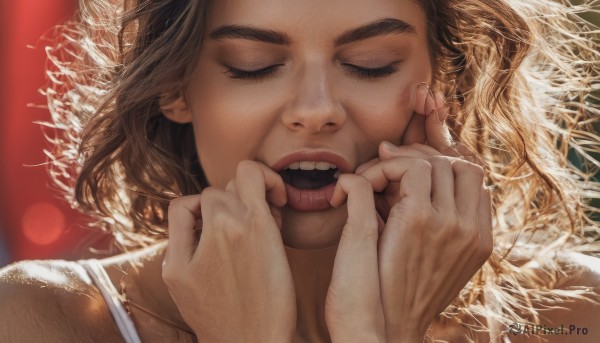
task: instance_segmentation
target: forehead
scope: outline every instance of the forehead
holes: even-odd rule
[[[234,24],[252,26],[287,32],[292,38],[313,37],[319,37],[328,38],[353,27],[379,19],[386,18],[396,18],[404,21],[414,26],[418,34],[425,33],[425,15],[417,0],[214,0],[209,8],[207,22],[208,32],[222,25]]]

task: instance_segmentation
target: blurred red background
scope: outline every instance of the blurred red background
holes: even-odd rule
[[[57,258],[74,259],[91,256],[90,247],[94,241],[106,242],[105,236],[86,228],[86,219],[70,209],[67,203],[49,189],[50,181],[44,166],[30,167],[47,161],[42,149],[50,147],[43,137],[41,127],[34,121],[49,121],[49,111],[38,107],[45,105],[46,100],[38,91],[46,82],[44,70],[45,60],[44,41],[39,39],[54,26],[67,20],[73,16],[77,0],[0,0],[0,202],[0,267],[10,262],[25,259]],[[600,25],[600,15],[589,14],[588,19]]]
[[[0,195],[0,266],[17,260],[28,259],[55,258],[74,259],[89,255],[89,239],[98,235],[89,229],[85,229],[86,220],[69,208],[68,204],[49,188],[50,180],[44,166],[34,166],[47,161],[42,149],[50,147],[43,136],[41,127],[33,122],[50,120],[48,110],[39,107],[46,105],[46,99],[38,91],[46,82],[44,69],[45,61],[44,41],[39,39],[57,24],[64,22],[73,16],[77,0],[0,0],[0,106]]]

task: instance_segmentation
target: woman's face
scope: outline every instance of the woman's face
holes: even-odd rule
[[[212,186],[224,188],[235,175],[237,163],[246,159],[258,161],[272,167],[293,153],[323,151],[341,158],[336,165],[345,164],[351,173],[361,164],[377,157],[378,146],[384,139],[399,145],[414,111],[414,93],[419,82],[430,81],[432,73],[427,43],[425,14],[416,0],[218,0],[209,7],[207,27],[198,65],[187,92],[187,105],[194,128],[198,153],[208,181]],[[346,219],[346,208],[335,209],[316,206],[314,210],[287,205],[283,210],[283,238],[287,245],[300,248],[318,248],[336,244]],[[331,162],[331,155],[321,155],[318,159]],[[306,156],[295,159],[307,160]]]

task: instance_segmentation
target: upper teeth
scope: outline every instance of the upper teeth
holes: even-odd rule
[[[299,161],[301,162],[296,162],[289,165],[287,168],[294,170],[299,170],[297,169],[306,170],[315,170],[313,169],[321,170],[336,169],[337,167],[336,165],[326,162],[319,162],[303,161]]]

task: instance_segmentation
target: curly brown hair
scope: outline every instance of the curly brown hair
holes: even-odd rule
[[[420,0],[428,20],[429,42],[435,73],[435,87],[450,95],[451,112],[450,125],[453,134],[479,155],[488,168],[488,183],[493,186],[495,250],[492,256],[445,314],[452,316],[463,313],[490,315],[506,323],[517,320],[538,320],[529,298],[557,295],[551,291],[561,267],[551,262],[544,262],[546,277],[539,277],[531,263],[518,263],[514,261],[541,261],[561,249],[597,253],[599,247],[591,243],[599,237],[598,224],[591,218],[596,209],[589,203],[600,196],[600,187],[592,178],[600,164],[592,155],[600,150],[600,138],[594,134],[592,125],[600,112],[594,105],[594,91],[599,89],[600,45],[595,27],[581,18],[580,13],[593,10],[596,0],[575,6],[567,0]],[[200,193],[207,184],[195,148],[191,124],[180,124],[166,120],[159,106],[184,94],[202,44],[208,3],[204,1],[156,0],[81,1],[77,18],[61,27],[55,45],[48,47],[50,82],[46,92],[56,134],[50,173],[73,206],[98,219],[96,225],[113,232],[121,248],[136,248],[167,238],[167,208],[170,200],[179,196]],[[569,153],[577,153],[584,167],[578,169],[568,160]],[[570,295],[585,295],[575,289]]]

